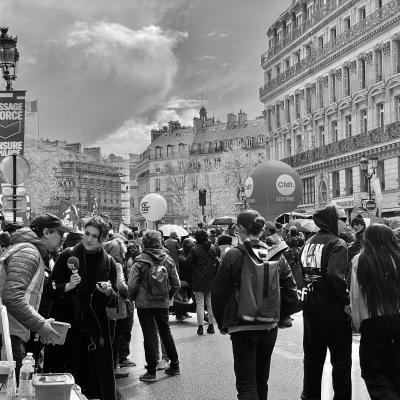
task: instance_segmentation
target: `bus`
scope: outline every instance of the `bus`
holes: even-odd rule
[[[288,213],[284,213],[279,215],[275,220],[275,222],[278,222],[282,224],[283,225],[287,224],[290,220],[301,219],[312,219],[312,214],[295,212],[292,212]]]

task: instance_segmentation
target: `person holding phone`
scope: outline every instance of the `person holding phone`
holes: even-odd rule
[[[102,217],[94,216],[84,221],[84,231],[82,243],[64,250],[57,261],[47,284],[45,294],[51,298],[54,302],[50,316],[58,321],[66,322],[71,325],[64,346],[47,346],[45,350],[44,363],[44,372],[70,372],[74,377],[76,382],[81,388],[84,395],[89,399],[95,398],[107,400],[112,400],[116,399],[113,359],[108,318],[106,312],[106,307],[115,307],[118,302],[118,297],[116,285],[116,264],[113,258],[108,255],[102,246],[108,231],[108,225]]]

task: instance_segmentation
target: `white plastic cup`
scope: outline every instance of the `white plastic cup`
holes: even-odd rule
[[[60,338],[54,342],[54,344],[63,345],[65,342],[66,337],[68,330],[71,326],[69,323],[67,323],[56,321],[52,321],[51,324],[52,328],[57,331],[60,335]]]

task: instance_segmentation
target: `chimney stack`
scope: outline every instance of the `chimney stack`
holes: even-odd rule
[[[247,123],[247,114],[245,113],[241,110],[240,111],[238,114],[238,125],[240,126],[244,124],[246,121]]]
[[[227,128],[231,128],[233,125],[237,124],[237,118],[236,114],[230,113],[227,116]]]
[[[194,135],[196,135],[203,127],[203,120],[197,117],[194,117],[193,120],[193,125]]]

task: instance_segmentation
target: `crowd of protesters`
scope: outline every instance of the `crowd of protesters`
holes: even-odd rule
[[[371,399],[400,399],[400,248],[397,233],[382,223],[367,225],[361,214],[348,221],[343,210],[335,206],[328,206],[312,216],[319,232],[302,232],[295,225],[286,231],[281,224],[267,221],[255,210],[246,210],[238,215],[237,222],[224,229],[202,226],[185,238],[172,231],[166,238],[161,230],[133,231],[115,234],[106,215],[91,216],[83,220],[79,230],[73,232],[52,214],[44,214],[33,219],[29,227],[3,222],[0,237],[1,256],[0,264],[5,270],[0,279],[1,298],[8,311],[12,349],[17,375],[27,351],[35,353],[37,371],[46,372],[70,372],[88,399],[116,400],[115,379],[128,376],[128,367],[137,366],[129,357],[135,306],[142,334],[147,370],[138,379],[150,382],[157,380],[157,370],[164,370],[167,375],[180,375],[179,353],[169,326],[170,315],[181,322],[197,314],[197,335],[211,334],[217,330],[231,336],[238,399],[267,400],[270,363],[279,328],[291,328],[293,313],[303,310],[304,379],[301,395],[302,400],[320,399],[323,368],[328,348],[331,356],[333,389],[337,399],[351,400],[352,334],[361,334],[360,351],[361,372]],[[54,345],[60,334],[51,326],[54,320],[71,324],[64,345]],[[249,316],[252,305],[243,293],[259,290],[260,302],[257,313]],[[258,285],[246,280],[247,268],[255,268],[251,277]]]

